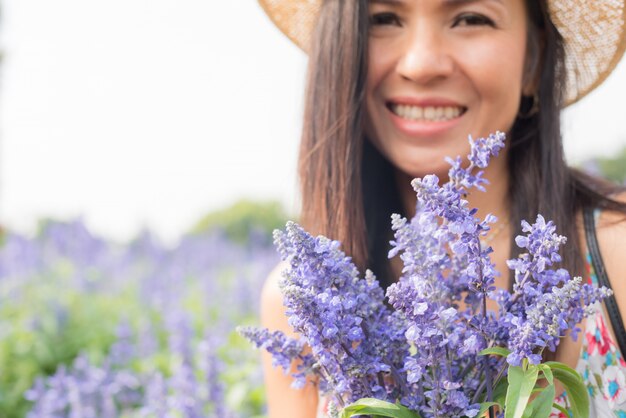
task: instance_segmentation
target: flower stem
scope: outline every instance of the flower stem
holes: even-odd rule
[[[484,356],[485,377],[485,381],[487,393],[487,399],[488,403],[493,401],[493,388],[492,383],[491,368],[489,362],[489,356]],[[483,319],[486,318],[486,309],[487,311],[486,302],[486,293],[482,292],[482,306],[481,308]],[[489,418],[494,418],[494,412],[492,407],[488,408],[489,414]],[[481,276],[482,274],[482,267],[481,269]]]

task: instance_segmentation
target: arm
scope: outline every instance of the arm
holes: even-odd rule
[[[290,387],[293,379],[289,374],[285,375],[281,367],[274,368],[271,364],[271,356],[264,351],[263,355],[263,367],[267,398],[269,418],[315,418],[317,406],[317,388],[312,382],[307,384],[304,389],[294,389]],[[281,272],[285,267],[285,263],[280,263],[270,274],[264,285],[261,297],[261,325],[271,330],[280,330],[292,337],[298,336],[288,324],[283,303],[283,298],[278,283],[281,277]],[[295,363],[292,370],[295,370]]]

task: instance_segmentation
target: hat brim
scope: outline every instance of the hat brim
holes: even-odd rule
[[[567,75],[565,97],[565,105],[567,106],[580,100],[605,81],[618,64],[626,50],[626,9],[625,0],[548,0],[549,10],[552,21],[563,38],[565,45],[565,59]],[[304,51],[308,51],[312,32],[321,6],[321,0],[259,0],[260,5],[278,28],[293,42]]]

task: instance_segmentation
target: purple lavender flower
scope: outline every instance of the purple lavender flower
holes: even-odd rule
[[[504,134],[498,133],[474,141],[470,136],[471,151],[468,165],[462,158],[451,159],[447,182],[440,186],[438,176],[430,175],[412,182],[417,198],[416,214],[410,221],[398,215],[392,215],[393,242],[389,257],[400,256],[404,265],[400,279],[388,288],[386,295],[394,311],[384,304],[382,292],[372,273],[368,271],[362,280],[348,257],[339,250],[339,243],[323,237],[313,238],[294,223],[288,223],[285,232],[275,231],[275,242],[282,257],[290,264],[281,284],[289,323],[304,339],[290,340],[282,333],[263,330],[246,330],[247,337],[273,354],[274,362],[287,370],[295,359],[304,362],[297,379],[302,383],[307,372],[319,375],[321,392],[331,392],[339,406],[362,397],[374,397],[393,402],[398,401],[426,417],[473,417],[479,413],[478,399],[490,399],[497,370],[502,368],[504,360],[477,355],[485,347],[506,346],[510,349],[509,364],[518,365],[525,359],[537,364],[544,348],[554,349],[567,329],[574,329],[585,313],[585,307],[607,295],[607,290],[581,284],[580,278],[572,279],[565,270],[549,268],[562,260],[557,252],[566,239],[555,234],[555,225],[539,216],[535,224],[521,223],[526,236],[516,237],[516,243],[527,251],[508,264],[515,272],[514,293],[495,288],[496,269],[490,258],[492,249],[481,244],[480,239],[497,219],[489,214],[483,219],[478,218],[466,199],[471,188],[483,191],[487,183],[482,171],[504,146]],[[499,315],[486,309],[488,297],[500,306]],[[312,355],[303,360],[301,352],[305,341],[311,348]]]
[[[566,242],[565,237],[556,234],[556,227],[552,221],[546,222],[542,216],[538,215],[536,222],[532,225],[522,220],[522,230],[526,235],[517,236],[515,241],[520,248],[528,250],[516,259],[508,260],[508,265],[515,273],[515,280],[512,295],[504,295],[499,299],[503,326],[508,329],[510,334],[509,347],[512,351],[506,360],[512,365],[521,365],[524,358],[532,364],[538,364],[541,360],[540,352],[545,348],[554,351],[567,330],[571,330],[574,338],[579,330],[575,327],[589,311],[588,307],[610,294],[607,288],[597,288],[589,284],[583,284],[580,277],[571,278],[568,272],[563,269],[552,270],[547,268],[561,261],[558,248]]]
[[[70,371],[63,367],[59,368],[56,373],[45,381],[41,379],[37,380],[32,389],[26,392],[25,396],[35,404],[27,416],[31,418],[48,417],[117,417],[124,409],[129,410],[137,406],[140,399],[139,387],[140,383],[139,378],[129,371],[117,371],[110,368],[107,362],[100,368],[90,363],[86,357],[80,355],[74,362]]]
[[[56,357],[45,358],[47,364],[74,355],[75,343],[85,341],[84,317],[76,317],[76,304],[81,308],[87,299],[101,315],[102,323],[92,329],[96,338],[88,338],[90,359],[82,355],[66,366],[59,366],[53,376],[36,379],[18,406],[4,401],[0,414],[31,404],[31,417],[59,417],[82,416],[116,417],[137,412],[148,402],[148,387],[154,385],[154,398],[163,400],[151,416],[174,416],[191,411],[202,417],[211,416],[228,417],[232,415],[224,403],[218,404],[220,395],[224,400],[235,393],[218,373],[222,368],[217,357],[203,358],[203,349],[191,324],[200,318],[214,337],[227,341],[235,322],[253,320],[255,306],[249,296],[258,293],[263,280],[278,258],[270,249],[235,245],[219,235],[186,237],[179,245],[168,248],[150,237],[127,246],[112,243],[93,236],[79,221],[64,224],[48,223],[38,237],[32,239],[9,234],[0,249],[0,285],[7,312],[19,313],[19,320],[6,322],[9,342],[14,332],[27,332],[38,340],[34,346],[40,346],[44,332],[48,342],[54,334],[65,336],[61,345],[49,353]],[[236,355],[224,367],[232,368],[238,373],[253,366],[256,357],[252,351],[235,349]],[[120,316],[125,317],[137,312],[146,313],[139,321],[140,337],[126,322],[121,322],[116,334],[117,338],[109,348],[110,330]],[[245,415],[255,415],[262,411],[261,399],[244,399],[241,411]],[[20,356],[14,369],[23,369],[24,361],[29,360],[28,371],[36,364],[32,357]],[[249,389],[259,391],[259,378],[248,383]],[[24,297],[37,302],[35,311],[22,301]],[[220,300],[228,300],[229,310],[221,309]],[[163,392],[158,390],[158,379],[151,378],[160,374]],[[236,288],[247,290],[246,294],[238,295]],[[190,398],[194,398],[193,409],[188,407]],[[10,305],[25,305],[19,310]],[[31,378],[24,373],[19,380]],[[231,275],[238,278],[235,284]]]
[[[476,210],[470,208],[465,197],[471,187],[481,190],[486,182],[481,172],[474,173],[474,168],[485,168],[491,155],[496,155],[503,146],[503,134],[498,134],[474,142],[470,137],[471,151],[469,168],[463,168],[463,160],[459,157],[450,161],[449,181],[440,186],[438,177],[431,175],[412,181],[418,200],[416,215],[410,222],[397,215],[392,215],[392,225],[395,235],[389,257],[399,254],[404,264],[403,273],[398,282],[389,287],[387,295],[392,306],[404,315],[409,324],[405,336],[417,353],[405,358],[404,368],[413,393],[423,393],[425,398],[405,396],[402,402],[425,416],[465,416],[478,410],[470,399],[480,382],[475,373],[462,373],[475,359],[477,352],[486,347],[486,330],[493,328],[485,309],[485,299],[494,290],[495,268],[489,257],[491,248],[482,248],[479,236],[489,230],[489,224],[495,222],[495,217],[489,215],[482,221],[476,218]],[[458,303],[464,294],[468,295],[465,299],[467,309],[460,313]],[[475,318],[481,308],[483,320],[477,324]],[[464,391],[456,390],[463,385]]]
[[[117,331],[117,341],[111,346],[109,355],[111,363],[115,366],[119,366],[123,367],[128,366],[135,356],[135,346],[133,342],[134,333],[132,328],[127,321],[124,321],[119,324]]]
[[[272,365],[275,367],[279,366],[286,372],[290,369],[292,362],[297,359],[302,360],[303,358],[304,341],[295,339],[288,337],[281,331],[275,331],[271,332],[266,329],[261,329],[254,327],[240,327],[238,330],[240,334],[256,345],[257,348],[263,349],[272,355]],[[300,386],[298,383],[296,386]]]
[[[166,381],[161,373],[155,372],[147,378],[145,385],[145,400],[142,406],[139,410],[139,416],[144,417],[170,417],[169,410],[167,403],[167,388]]]
[[[323,237],[314,238],[294,223],[289,222],[285,232],[275,231],[275,242],[284,260],[289,262],[290,268],[286,270],[281,285],[290,325],[299,333],[304,336],[323,375],[322,390],[331,390],[338,395],[337,402],[351,402],[363,397],[378,396],[386,400],[396,388],[384,385],[386,374],[398,373],[398,369],[408,347],[402,341],[398,327],[390,324],[391,312],[384,302],[384,293],[372,273],[367,271],[364,279],[360,279],[356,268],[349,258],[339,250],[339,243]]]

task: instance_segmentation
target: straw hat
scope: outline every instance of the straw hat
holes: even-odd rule
[[[613,70],[626,50],[626,0],[548,0],[550,14],[553,22],[565,41],[567,77],[566,105],[571,104],[579,100],[603,82]],[[312,31],[322,0],[258,0],[262,7],[279,29],[306,52]]]

